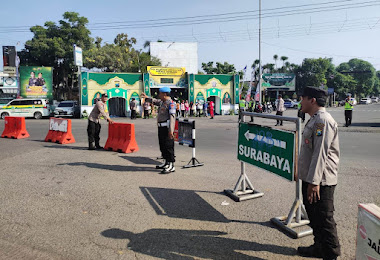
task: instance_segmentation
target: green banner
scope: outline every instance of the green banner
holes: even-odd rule
[[[295,78],[296,80],[295,74],[289,73],[277,73],[269,74],[271,73],[267,73],[262,75],[263,82],[262,83],[262,87],[268,89],[273,90],[294,91],[295,91]]]
[[[50,67],[20,66],[20,93],[22,97],[29,98],[42,98],[51,99],[53,98],[52,87],[53,84],[52,79],[52,68]]]
[[[240,123],[239,126],[238,149],[238,159],[245,162],[269,171],[286,179],[292,181],[294,180],[295,166],[295,132],[274,129],[257,125]]]

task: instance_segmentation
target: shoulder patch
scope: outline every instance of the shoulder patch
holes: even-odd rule
[[[321,129],[317,129],[316,132],[316,136],[322,136],[323,130]]]

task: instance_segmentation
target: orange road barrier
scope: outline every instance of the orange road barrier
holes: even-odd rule
[[[5,117],[5,127],[3,132],[1,136],[3,138],[8,138],[19,139],[26,138],[30,136],[26,129],[25,118],[23,117]]]
[[[124,123],[115,123],[109,124],[108,133],[108,138],[104,149],[124,153],[130,153],[137,152],[139,149],[135,137],[135,129],[134,124]]]
[[[56,118],[50,118],[49,123],[49,131],[45,139],[45,142],[52,142],[62,144],[76,143],[74,137],[72,133],[72,126],[71,121],[70,119]]]

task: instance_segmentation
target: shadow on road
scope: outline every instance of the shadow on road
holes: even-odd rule
[[[380,123],[376,123],[372,122],[371,124],[371,122],[367,123],[363,122],[364,123],[359,122],[357,123],[353,123],[349,126],[352,127],[380,127]]]
[[[67,163],[57,164],[57,166],[67,165],[70,166],[85,166],[91,168],[97,169],[101,169],[113,171],[126,172],[146,171],[158,172],[157,171],[157,170],[151,167],[144,167],[132,166],[114,165],[110,165],[94,163],[80,162],[75,162],[73,163]]]
[[[159,163],[158,161],[148,157],[136,156],[120,156],[120,157],[129,161],[135,164],[145,164],[154,165],[158,165]]]
[[[79,150],[88,150],[88,147],[78,146],[70,146],[63,144],[59,144],[61,145],[46,145],[43,147],[50,148],[62,149]],[[104,150],[95,150],[98,151],[106,151]]]
[[[159,229],[151,229],[144,232],[135,234],[131,232],[115,228],[101,232],[102,236],[115,239],[129,239],[128,249],[147,255],[164,259],[192,259],[196,258],[209,259],[264,259],[255,257],[237,251],[264,251],[280,255],[276,258],[281,260],[281,255],[285,255],[292,256],[296,254],[296,250],[294,248],[279,246],[271,244],[261,244],[256,242],[252,242],[222,237],[228,233],[216,231],[198,230]]]
[[[230,221],[197,194],[196,191],[190,190],[169,189],[165,188],[144,187],[140,187],[141,191],[158,215],[164,215],[169,217],[178,218],[208,221],[229,223]]]

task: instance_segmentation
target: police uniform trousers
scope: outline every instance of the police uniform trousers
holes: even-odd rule
[[[136,111],[136,110],[131,110],[131,119],[136,119],[136,114],[137,116]]]
[[[169,131],[169,128],[165,126],[163,127],[158,127],[158,134],[160,150],[163,158],[167,161],[165,162],[175,162],[174,151],[174,138],[172,139],[170,139],[168,135]]]
[[[336,225],[335,221],[333,217],[334,211],[334,193],[336,185],[332,186],[324,186],[320,185],[320,200],[311,204],[308,201],[307,197],[307,193],[308,183],[303,181],[302,186],[303,200],[310,222],[310,226],[312,227],[313,231],[315,245],[320,248],[323,255],[324,259],[328,259],[333,258],[340,255],[340,246],[337,231]]]
[[[351,125],[352,117],[352,110],[345,110],[345,115],[346,127],[350,125]]]
[[[95,146],[96,144],[98,147],[100,138],[99,135],[101,130],[101,126],[100,123],[96,123],[92,121],[88,120],[88,126],[87,130],[88,136],[88,141],[91,143],[95,142]]]

